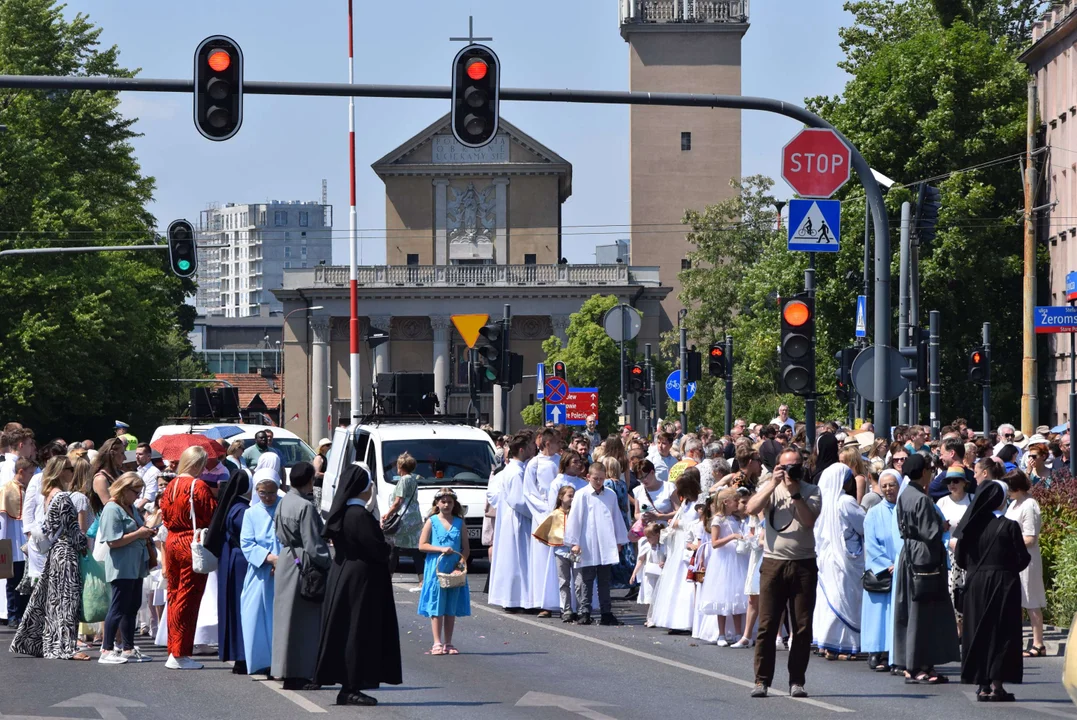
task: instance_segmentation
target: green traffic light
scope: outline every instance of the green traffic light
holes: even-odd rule
[[[488,381],[493,381],[497,379],[497,375],[493,368],[486,367],[484,371],[485,376]]]
[[[178,268],[182,271],[188,271],[191,267],[191,261],[183,259],[185,260],[179,260],[177,263]]]

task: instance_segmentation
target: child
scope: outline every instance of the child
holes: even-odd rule
[[[568,514],[571,510],[575,489],[570,485],[563,485],[557,493],[554,503],[554,508],[543,521],[534,535],[536,539],[553,548],[557,569],[562,621],[567,623],[576,621],[576,616],[572,609],[572,591],[577,573],[574,566],[575,559],[570,546],[564,542],[564,535]]]
[[[716,644],[720,647],[729,646],[730,642],[726,635],[726,616],[733,616],[734,630],[739,636],[747,602],[744,592],[744,575],[741,571],[741,564],[736,551],[736,542],[742,538],[740,520],[735,516],[740,501],[737,488],[726,488],[719,492],[714,501],[715,516],[711,523],[711,537],[710,544],[713,550],[711,565],[705,583],[700,605],[702,612],[718,616],[718,638]]]
[[[650,606],[661,571],[665,564],[666,548],[661,542],[661,525],[652,522],[645,527],[643,537],[639,540],[637,564],[630,580],[630,584],[634,584],[639,581],[640,588],[636,603]],[[653,627],[655,623],[651,622],[649,606],[648,611],[648,617],[644,624],[645,627]]]
[[[713,588],[713,580],[707,584],[713,553],[710,541],[710,527],[713,515],[713,508],[709,497],[704,501],[702,495],[696,509],[698,519],[690,525],[691,538],[694,542],[689,545],[688,550],[693,548],[689,565],[689,571],[693,586],[694,609],[692,625],[692,637],[710,644],[716,643],[720,637],[718,623],[715,615],[705,612],[706,596],[703,591],[705,586],[709,589]]]
[[[610,598],[611,569],[619,562],[619,551],[627,542],[627,529],[614,492],[605,488],[605,467],[600,463],[592,463],[588,473],[589,484],[577,493],[567,520],[564,541],[580,559],[578,564],[576,585],[577,605],[580,611],[578,624],[590,625],[594,583],[597,577],[598,591],[602,625],[623,625],[613,614]]]
[[[737,541],[737,552],[745,571],[744,592],[748,599],[745,625],[742,637],[729,647],[737,649],[754,647],[755,626],[759,610],[759,593],[760,571],[763,548],[762,541],[765,534],[764,527],[765,521],[759,516],[747,516],[748,492],[741,492],[738,510],[738,516],[742,518],[741,525],[742,538]]]
[[[464,527],[464,513],[455,493],[449,488],[441,488],[434,497],[434,512],[426,521],[421,532],[418,550],[427,553],[422,586],[418,607],[418,614],[430,618],[434,641],[430,655],[458,655],[459,651],[451,644],[457,617],[470,616],[470,593],[466,581],[462,586],[445,589],[441,587],[436,573],[452,573],[461,561],[466,565],[469,549]]]

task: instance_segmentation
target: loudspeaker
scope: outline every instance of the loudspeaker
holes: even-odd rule
[[[213,391],[209,388],[200,387],[198,388],[193,388],[189,391],[190,403],[190,417],[203,418],[213,417],[214,404]]]
[[[236,418],[240,417],[239,399],[238,389],[234,387],[222,387],[215,392],[215,404],[218,416],[226,418]]]
[[[434,414],[434,377],[432,373],[397,373],[395,382],[396,402],[396,413],[401,414]]]

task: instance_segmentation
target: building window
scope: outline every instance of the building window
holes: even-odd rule
[[[266,211],[262,209],[259,213],[259,217],[258,224],[263,227],[266,223]]]
[[[691,270],[691,260],[686,258],[681,258],[681,270]]]
[[[302,261],[304,262],[301,262],[301,268],[305,269],[306,267],[307,269],[308,265],[306,261]]]
[[[303,227],[309,226],[309,212],[301,211],[298,213],[299,217],[299,225]]]
[[[691,140],[692,142],[691,132],[681,132],[681,151],[691,151]]]
[[[278,210],[274,212],[274,226],[283,226],[287,225],[288,221],[287,216],[287,211],[282,211]]]
[[[532,253],[528,253],[524,255],[524,265],[536,265],[536,254]]]
[[[289,261],[285,261],[284,264],[284,269],[291,269],[291,264]]]
[[[292,255],[291,251],[291,247],[285,245],[284,250],[284,257],[289,259]]]
[[[408,253],[406,257],[406,264],[409,266],[415,266],[419,265],[419,254],[415,253]]]

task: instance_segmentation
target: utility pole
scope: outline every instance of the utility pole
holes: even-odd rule
[[[939,347],[940,311],[930,311],[929,316],[929,386],[930,408],[929,421],[932,439],[938,440],[941,431],[940,412],[940,354]]]
[[[644,354],[644,368],[646,380],[646,386],[649,390],[651,400],[647,410],[647,421],[645,424],[644,435],[649,436],[653,426],[652,417],[652,410],[656,403],[656,394],[653,382],[652,349],[651,343],[646,343]]]
[[[1036,137],[1035,131],[1037,92],[1036,81],[1034,75],[1028,82],[1027,109],[1027,133],[1024,181],[1024,263],[1023,286],[1023,313],[1022,318],[1023,338],[1021,421],[1021,430],[1027,436],[1031,435],[1037,423],[1036,390],[1036,339],[1033,326],[1033,319],[1036,290],[1036,255],[1034,217],[1036,178],[1034,161]]]
[[[899,350],[907,347],[909,343],[909,317],[908,310],[909,306],[910,268],[910,241],[911,207],[910,202],[904,202],[901,207],[899,285],[898,342]],[[910,391],[907,387],[899,397],[898,416],[898,425],[910,425]]]
[[[987,437],[991,425],[990,412],[991,395],[990,388],[991,366],[990,333],[990,322],[984,322],[982,332],[982,340],[984,351],[986,367],[985,379],[982,388],[982,423],[984,436]]]
[[[805,399],[805,413],[806,437],[809,448],[814,452],[816,436],[816,401],[817,379],[814,365],[815,361],[813,356],[811,375],[811,385]],[[815,296],[815,252],[809,252],[809,266],[804,273],[805,290],[813,301]],[[813,348],[816,341],[814,329],[814,322],[811,323],[812,334],[811,341]]]
[[[919,232],[913,232],[910,223],[909,258],[909,311],[908,326],[909,340],[906,347],[914,347],[920,342],[919,303]],[[921,421],[918,392],[909,391],[909,424],[920,424]]]
[[[681,309],[678,313],[679,337],[679,395],[678,410],[680,418],[682,433],[687,432],[687,380],[686,375],[687,331],[684,323],[687,313],[687,309]]]
[[[503,386],[501,394],[501,408],[502,424],[501,433],[508,435],[510,426],[509,417],[509,401],[510,389]],[[507,349],[509,346],[511,321],[510,304],[504,304],[503,309],[503,336],[502,347]],[[506,356],[503,361],[503,367],[509,367],[509,360]],[[507,381],[508,377],[503,379]]]
[[[870,205],[865,198],[864,256],[863,275],[863,294],[865,298],[865,303],[870,299],[871,279],[871,210]],[[855,397],[855,414],[863,420],[867,421],[867,398],[857,393]],[[865,336],[859,344],[862,349],[868,347],[870,343],[867,336],[867,314],[865,310]],[[851,420],[850,427],[854,427]]]

